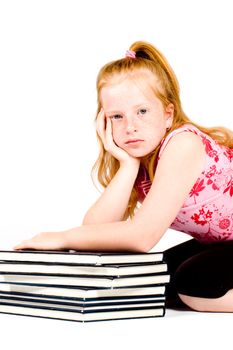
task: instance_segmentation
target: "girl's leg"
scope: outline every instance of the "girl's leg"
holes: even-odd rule
[[[191,296],[179,294],[180,299],[188,306],[192,309],[197,311],[206,312],[233,312],[233,289],[230,289],[224,296],[217,298],[211,298],[213,299],[207,298],[193,297]]]
[[[185,242],[167,249],[164,253],[164,258],[168,266],[168,271],[170,275],[170,282],[166,288],[166,306],[171,307],[179,307],[184,305],[178,295],[175,285],[175,275],[176,271],[181,264],[189,258],[201,252],[205,249],[205,246],[193,239],[192,239]]]
[[[233,312],[233,241],[226,241],[210,245],[206,245],[206,249],[186,260],[178,267],[174,275],[174,286],[178,293],[181,300],[187,305],[193,309],[198,311],[221,312]]]

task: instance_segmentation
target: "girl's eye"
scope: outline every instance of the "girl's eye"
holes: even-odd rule
[[[117,120],[122,118],[122,116],[118,114],[111,116],[111,119]]]
[[[139,110],[138,113],[138,114],[143,115],[145,115],[147,113],[147,109],[143,108]]]

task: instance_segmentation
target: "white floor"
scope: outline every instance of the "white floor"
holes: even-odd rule
[[[207,126],[222,125],[233,129],[232,111],[227,102],[232,100],[232,34],[233,30],[232,11],[232,0],[219,1],[166,0],[122,1],[113,2],[105,0],[93,1],[62,1],[52,0],[32,1],[28,0],[18,1],[0,1],[1,54],[0,59],[0,89],[1,93],[0,116],[0,249],[7,249],[39,232],[67,229],[78,225],[96,196],[90,177],[90,171],[97,156],[97,146],[94,119],[96,107],[95,80],[98,70],[105,62],[122,57],[131,43],[137,40],[146,40],[157,46],[165,54],[175,71],[180,82],[182,102],[186,113],[198,124]],[[97,350],[114,349],[119,350],[190,349],[211,350],[233,349],[233,314],[213,314],[184,311],[167,310],[165,317],[157,318],[91,323],[80,323],[0,314],[0,350],[47,350],[74,349]],[[162,249],[179,242],[179,235],[169,231],[155,249]],[[225,89],[215,89],[220,85]]]
[[[141,349],[145,348],[152,349],[156,349],[158,345],[166,349],[172,348],[179,349],[225,349],[229,349],[233,348],[232,340],[233,314],[224,314],[202,313],[191,311],[180,311],[168,309],[164,318],[156,318],[123,320],[86,323],[81,323],[20,316],[0,314],[1,344],[9,344],[9,349],[50,349],[54,349],[77,348],[82,345],[87,349]],[[155,250],[162,250],[169,246],[177,243],[186,239],[183,234],[177,235],[173,243],[174,231],[169,231],[157,246]]]
[[[109,321],[90,323],[80,323],[19,316],[0,314],[1,336],[1,344],[9,344],[8,349],[53,349],[77,348],[81,345],[85,345],[85,349],[141,349],[145,348],[152,349],[156,349],[158,345],[166,349],[172,348],[179,349],[226,349],[232,349],[232,325],[233,315],[229,314],[214,314],[200,313],[188,311],[181,311],[167,310],[165,317],[161,318],[136,319],[132,320],[114,321]]]

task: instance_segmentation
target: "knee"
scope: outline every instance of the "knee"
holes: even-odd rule
[[[227,291],[227,290],[231,289],[229,283],[227,283],[227,278],[223,277],[224,273],[214,273],[214,269],[208,267],[198,263],[197,259],[189,259],[189,260],[180,265],[176,271],[174,275],[174,285],[177,292],[181,296],[181,300],[186,304],[190,303],[192,306],[193,304],[196,310],[196,303],[195,298],[218,298],[224,295]]]
[[[205,305],[204,307],[202,300],[201,302],[201,298],[194,297],[178,293],[179,297],[183,303],[191,309],[195,311],[201,312],[208,311],[206,310],[205,309]]]
[[[180,299],[188,306],[192,309],[196,311],[203,312],[233,312],[233,289],[230,289],[224,296],[217,298],[205,298],[191,297],[183,294],[179,294]]]

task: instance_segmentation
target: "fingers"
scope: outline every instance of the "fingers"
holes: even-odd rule
[[[15,246],[14,247],[13,249],[17,250],[20,249],[37,249],[38,243],[40,243],[40,239],[39,241],[37,237],[40,235],[37,235],[30,239],[25,240],[21,242]]]
[[[20,249],[18,250],[25,249],[36,249],[36,248],[38,241],[38,237],[42,234],[37,234],[37,235],[29,239],[25,240],[24,240],[15,246],[12,248],[16,250]]]
[[[103,142],[105,134],[106,120],[105,113],[102,107],[97,117],[97,122],[96,129],[98,134],[102,140]]]
[[[18,250],[28,249],[41,250],[61,250],[66,249],[65,244],[66,244],[65,237],[65,231],[60,231],[62,232],[46,232],[37,234],[37,235],[30,239],[23,241],[14,247],[13,249]]]
[[[103,143],[104,147],[106,151],[109,151],[114,145],[112,134],[112,129],[111,120],[108,116],[107,118],[104,111],[102,107],[97,117],[97,127],[96,125],[97,132]]]
[[[30,241],[32,240],[25,240],[13,247],[14,250],[29,249],[29,248],[33,249],[33,244],[30,244]]]
[[[120,162],[121,160],[129,157],[127,153],[118,146],[114,141],[112,127],[112,122],[110,117],[106,117],[104,110],[102,108],[99,113],[97,117],[97,131],[100,138],[103,143],[104,149]]]
[[[112,124],[110,118],[107,118],[106,133],[105,137],[106,145],[108,145],[107,147],[111,148],[114,145],[112,131]]]

